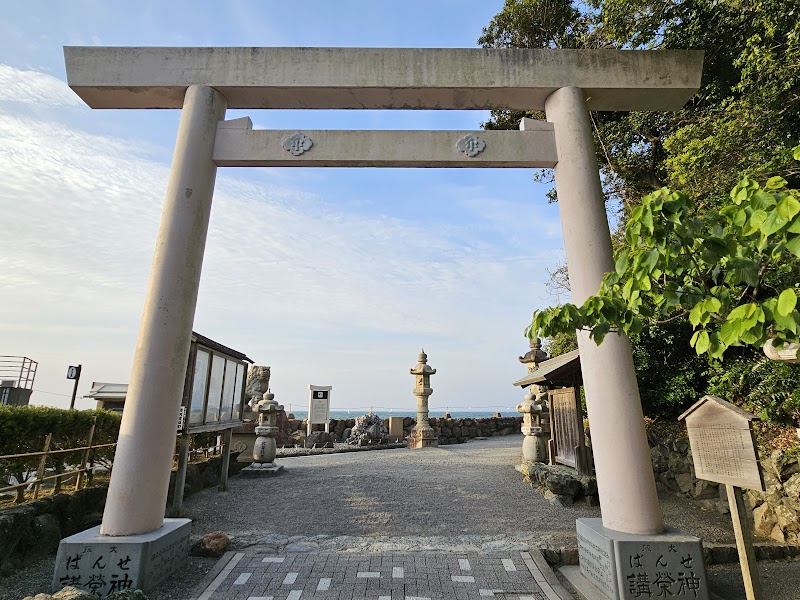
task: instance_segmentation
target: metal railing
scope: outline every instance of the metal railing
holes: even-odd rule
[[[25,389],[32,389],[36,373],[38,366],[38,362],[27,357],[17,356],[0,356],[0,381],[15,381],[14,385],[9,387],[15,387]]]

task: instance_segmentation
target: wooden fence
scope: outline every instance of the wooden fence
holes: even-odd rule
[[[5,460],[40,457],[39,465],[37,470],[35,479],[0,488],[0,493],[26,488],[33,484],[33,498],[38,499],[42,483],[49,480],[55,479],[55,493],[60,492],[62,478],[77,474],[77,478],[74,489],[77,490],[83,487],[86,480],[86,474],[90,476],[94,470],[93,461],[90,460],[94,450],[115,447],[117,443],[101,444],[93,444],[95,428],[95,422],[90,428],[87,440],[87,446],[75,448],[50,450],[52,434],[47,434],[42,452],[25,453],[0,456],[0,461]],[[62,454],[73,453],[82,451],[81,459],[79,468],[50,475],[46,474],[47,457]]]
[[[23,489],[33,486],[33,499],[37,499],[40,495],[42,482],[55,480],[54,493],[60,493],[62,480],[67,477],[78,474],[74,488],[76,491],[84,487],[88,475],[90,480],[92,474],[95,469],[92,457],[95,450],[115,447],[117,443],[99,444],[93,444],[95,429],[94,422],[90,428],[86,446],[67,449],[50,449],[53,434],[48,434],[45,439],[43,450],[39,452],[22,453],[0,456],[0,461],[8,460],[41,457],[34,479],[0,488],[0,493]],[[47,475],[47,460],[49,456],[82,452],[79,468]],[[213,445],[192,449],[188,454],[189,461],[195,460],[200,456],[206,457],[223,453],[223,444],[218,441]],[[179,462],[180,453],[175,453],[174,461]]]

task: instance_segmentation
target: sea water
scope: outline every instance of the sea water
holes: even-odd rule
[[[452,418],[490,418],[495,414],[495,410],[474,410],[450,408],[448,412]],[[394,417],[416,417],[416,411],[404,408],[392,409],[383,409],[373,408],[373,413],[383,418]],[[330,409],[330,419],[354,419],[358,416],[370,413],[368,409]],[[520,416],[513,407],[502,407],[498,407],[500,414],[505,417]],[[292,407],[291,411],[295,418],[301,420],[307,418],[307,409],[299,410]],[[446,410],[443,409],[429,409],[429,418],[441,418]],[[290,407],[284,406],[287,411]]]

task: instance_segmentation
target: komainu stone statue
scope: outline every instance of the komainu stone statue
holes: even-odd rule
[[[268,391],[271,372],[270,366],[262,366],[252,365],[248,371],[245,389],[245,400],[248,406],[252,398],[256,398],[254,405],[262,400],[263,394]]]

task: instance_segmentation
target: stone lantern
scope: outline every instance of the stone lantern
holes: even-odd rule
[[[242,474],[246,476],[254,476],[275,475],[283,469],[283,465],[276,465],[274,461],[277,453],[277,446],[275,437],[278,432],[277,421],[277,414],[284,408],[274,400],[274,394],[268,391],[264,392],[262,401],[255,404],[257,397],[252,397],[258,416],[258,425],[255,429],[256,439],[253,450],[254,463],[242,470]]]
[[[528,393],[524,396],[524,401],[517,406],[517,411],[523,414],[523,422],[521,430],[525,437],[522,445],[523,458],[528,461],[545,463],[549,462],[548,445],[551,435],[549,409],[547,401],[548,393],[547,386],[543,384],[531,384],[528,388]],[[530,342],[530,351],[523,356],[519,357],[519,361],[527,366],[529,374],[537,370],[540,363],[548,359],[547,353],[542,350],[540,338],[536,338]]]
[[[408,448],[412,449],[437,446],[438,441],[428,421],[429,410],[428,405],[428,398],[433,392],[430,382],[430,377],[437,371],[427,364],[427,355],[423,349],[418,356],[418,364],[410,370],[410,374],[415,375],[415,387],[413,392],[417,399],[417,415],[416,424],[409,435]]]

